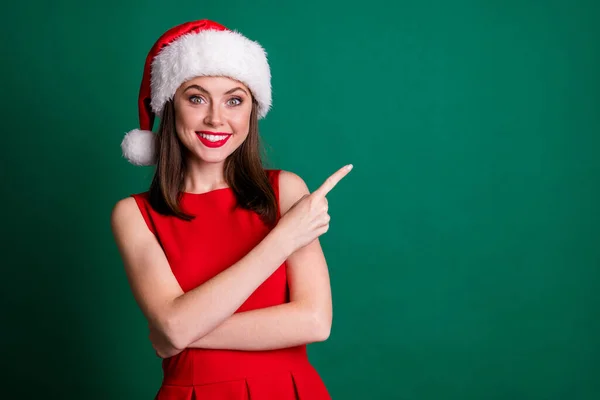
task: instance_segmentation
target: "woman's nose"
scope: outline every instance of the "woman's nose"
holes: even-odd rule
[[[221,124],[222,123],[221,118],[221,114],[218,105],[214,104],[210,108],[205,118],[205,123],[209,125],[217,126]]]

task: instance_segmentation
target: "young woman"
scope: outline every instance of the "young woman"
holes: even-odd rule
[[[306,344],[324,340],[329,336],[332,320],[331,294],[326,262],[318,238],[330,227],[326,194],[352,169],[351,165],[341,168],[311,194],[299,175],[287,171],[264,169],[259,154],[258,120],[266,115],[271,105],[270,71],[265,52],[259,44],[212,21],[202,20],[182,24],[169,30],[155,43],[147,57],[139,97],[140,128],[127,133],[122,143],[123,155],[134,165],[156,165],[155,175],[147,192],[134,194],[119,201],[112,210],[111,225],[133,294],[149,325],[149,338],[158,356],[162,358],[163,382],[156,396],[157,400],[220,399],[330,399],[327,389],[307,358]],[[155,116],[161,117],[158,134],[151,133]]]

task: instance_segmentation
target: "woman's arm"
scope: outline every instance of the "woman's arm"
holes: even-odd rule
[[[198,287],[184,294],[173,274],[163,251],[154,235],[149,231],[135,201],[131,196],[118,202],[113,209],[111,216],[111,227],[124,263],[126,273],[135,299],[148,321],[175,349],[182,349],[212,331],[234,313],[244,302],[289,256],[293,252],[287,239],[287,235],[280,234],[276,227],[254,248],[238,262]]]
[[[290,292],[290,303],[234,314],[205,336],[191,343],[188,347],[245,350],[266,350],[282,348],[326,340],[330,332],[332,321],[332,303],[329,276],[326,261],[318,238],[296,251],[287,260],[287,273]],[[288,171],[281,171],[279,184],[280,188],[280,207],[282,216],[303,196],[309,192],[305,182],[298,176]]]

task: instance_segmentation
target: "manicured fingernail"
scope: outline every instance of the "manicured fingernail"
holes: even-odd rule
[[[345,169],[352,170],[353,166],[352,164],[349,164],[345,167],[347,168]]]

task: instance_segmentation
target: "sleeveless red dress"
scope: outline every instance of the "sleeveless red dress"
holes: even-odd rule
[[[189,400],[193,399],[234,400],[250,399],[255,400],[313,400],[330,399],[326,387],[308,359],[305,345],[295,347],[265,351],[245,351],[187,348],[177,355],[162,360],[163,380],[154,400]],[[267,235],[270,229],[265,225],[256,213],[234,207],[237,201],[230,187],[199,194],[183,193],[180,204],[183,211],[196,215],[195,219],[189,222],[154,212],[148,201],[148,192],[132,194],[150,230],[155,234],[165,253],[173,273],[185,293],[200,285],[241,259]],[[289,301],[285,261],[247,300],[236,312],[241,312],[278,305]],[[279,170],[266,170],[276,195],[278,207],[277,217],[280,218],[279,205]]]

